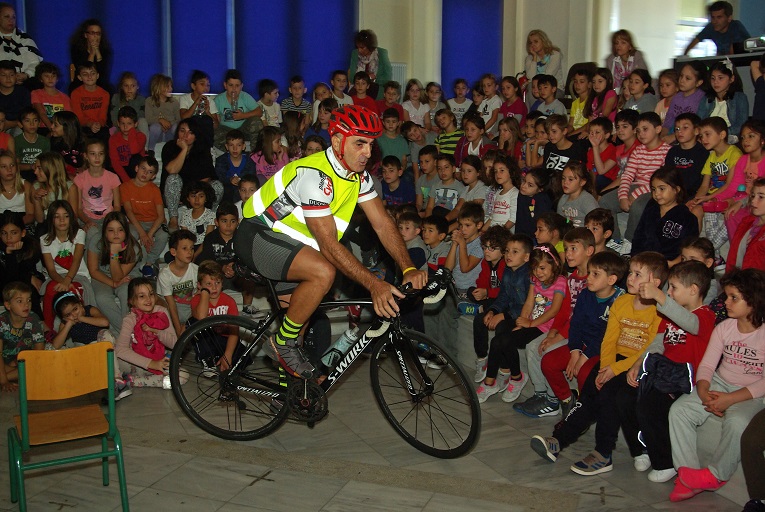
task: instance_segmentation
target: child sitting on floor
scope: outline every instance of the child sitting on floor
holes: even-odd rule
[[[63,347],[67,339],[71,339],[75,346],[84,345],[99,341],[107,341],[114,342],[114,338],[109,331],[109,320],[95,306],[85,305],[79,295],[71,291],[59,292],[53,299],[53,308],[61,321],[58,332],[51,342],[52,348],[57,350]]]
[[[477,390],[478,399],[481,404],[494,394],[504,389],[502,400],[509,403],[517,400],[523,388],[529,379],[528,375],[521,372],[518,349],[523,348],[531,341],[549,330],[554,318],[558,314],[567,289],[566,278],[561,275],[562,264],[554,247],[549,244],[543,244],[532,250],[530,258],[530,268],[533,278],[521,313],[515,322],[517,328],[500,337],[495,336],[489,349],[487,376]]]
[[[520,234],[510,235],[503,249],[505,268],[497,297],[487,309],[477,315],[473,323],[474,348],[476,355],[474,382],[479,383],[486,379],[487,371],[489,345],[488,334],[489,330],[494,330],[496,335],[501,335],[509,332],[515,325],[515,321],[520,315],[528,293],[530,282],[528,261],[533,247],[532,241],[528,236]]]
[[[124,318],[115,348],[116,357],[127,365],[126,380],[134,387],[162,387],[169,389],[169,380],[165,378],[169,368],[168,349],[172,349],[177,341],[177,337],[169,318],[168,310],[157,303],[157,297],[152,280],[145,278],[135,278],[129,282],[128,294],[131,310]]]
[[[579,401],[563,421],[556,425],[552,437],[532,436],[530,447],[543,458],[552,462],[556,461],[561,450],[575,442],[592,423],[597,421],[595,449],[584,458],[569,467],[573,472],[586,476],[601,474],[613,470],[611,455],[615,447],[620,426],[623,430],[631,453],[635,457],[642,455],[642,447],[637,440],[637,422],[631,425],[620,422],[619,407],[634,407],[634,401],[620,399],[622,394],[631,388],[626,379],[627,370],[634,364],[653,340],[658,330],[660,319],[656,310],[655,301],[642,299],[638,294],[641,285],[651,283],[660,288],[666,279],[668,268],[666,260],[660,253],[647,252],[632,256],[627,283],[628,293],[618,298],[610,309],[607,327],[601,346],[599,366],[593,367],[582,387]]]
[[[5,311],[0,314],[0,349],[3,360],[0,370],[0,391],[16,391],[18,387],[17,357],[20,351],[32,349],[43,350],[45,345],[45,326],[38,316],[31,311],[32,289],[27,283],[13,282],[6,285],[2,290]]]
[[[668,293],[648,284],[639,290],[642,298],[657,300],[657,310],[664,316],[658,332],[664,332],[663,341],[654,351],[652,346],[647,357],[638,360],[628,372],[628,383],[634,387],[639,387],[636,413],[641,435],[640,440],[645,444],[647,453],[642,456],[645,469],[650,464],[654,469],[647,475],[650,481],[659,483],[667,481],[675,477],[670,444],[669,417],[670,407],[686,390],[680,388],[673,390],[660,390],[649,384],[676,371],[654,366],[651,360],[676,363],[683,371],[683,383],[691,382],[696,374],[715,325],[715,314],[702,303],[710,282],[711,273],[703,263],[695,261],[685,261],[671,268],[668,279]]]
[[[238,309],[234,299],[222,291],[223,272],[219,263],[212,261],[205,261],[198,267],[197,292],[192,298],[191,304],[193,320],[190,322],[198,321],[216,315],[238,315]],[[239,347],[242,351],[244,346],[239,344],[237,334],[218,335],[220,343],[210,346],[209,340],[201,341],[197,344],[197,355],[203,364],[203,375],[217,375],[218,371],[225,372],[231,365],[234,360],[235,350]]]
[[[569,325],[567,344],[544,354],[541,361],[541,370],[559,402],[562,404],[562,418],[567,418],[569,410],[577,403],[567,380],[576,378],[581,390],[591,371],[599,363],[600,345],[606,330],[610,309],[616,299],[625,292],[616,285],[626,274],[627,264],[620,256],[612,252],[602,252],[593,256],[588,263],[587,289],[580,291]]]
[[[716,491],[726,483],[737,469],[740,459],[740,439],[744,429],[754,416],[765,407],[761,398],[765,395],[765,379],[762,374],[765,360],[765,272],[755,269],[730,271],[721,281],[727,298],[725,303],[728,319],[720,323],[714,330],[696,375],[696,389],[688,395],[683,395],[672,405],[669,415],[669,427],[673,465],[678,468],[678,477],[670,497],[671,502],[685,500],[705,491]],[[707,467],[701,467],[697,452],[697,428],[713,415],[723,418],[722,435]]]

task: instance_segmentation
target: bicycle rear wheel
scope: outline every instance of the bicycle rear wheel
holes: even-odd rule
[[[251,343],[262,344],[265,336],[258,337],[258,324],[246,317],[222,315],[207,318],[196,323],[186,329],[174,347],[170,363],[170,376],[173,394],[184,413],[198,426],[208,433],[227,440],[253,440],[268,435],[285,421],[289,413],[287,398],[288,387],[291,381],[270,358],[265,356],[253,357],[258,351],[259,345],[244,359],[242,355]],[[237,345],[231,365],[233,370],[222,372],[212,365],[204,366],[203,362],[216,361],[223,353],[229,336],[237,336]]]
[[[473,385],[455,361],[427,336],[410,330],[404,330],[404,341],[422,349],[404,350],[397,355],[391,341],[380,342],[374,348],[370,363],[371,381],[375,397],[386,419],[405,440],[420,451],[439,458],[453,458],[461,456],[471,449],[477,440],[480,429],[480,408]],[[438,369],[422,365],[426,374],[433,383],[433,390],[429,391],[415,361],[418,350],[431,360],[441,361]],[[411,396],[406,381],[410,381],[416,396]],[[402,370],[402,364],[406,367],[407,378]]]

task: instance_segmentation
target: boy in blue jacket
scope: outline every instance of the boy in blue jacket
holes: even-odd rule
[[[506,265],[502,278],[499,294],[487,311],[476,316],[473,324],[474,342],[474,347],[476,354],[476,372],[474,378],[475,383],[483,381],[486,376],[488,355],[488,330],[494,330],[497,335],[511,331],[515,326],[515,320],[519,316],[527,297],[530,284],[530,274],[528,262],[533,246],[532,238],[522,234],[515,234],[510,236],[504,250],[504,256]]]

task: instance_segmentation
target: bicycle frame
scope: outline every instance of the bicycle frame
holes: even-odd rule
[[[324,392],[328,392],[340,379],[345,372],[353,365],[359,356],[368,346],[372,346],[387,334],[399,362],[403,377],[409,392],[413,400],[418,398],[410,377],[410,373],[404,360],[404,353],[410,356],[425,386],[425,390],[428,394],[433,391],[434,385],[419,360],[412,344],[407,342],[401,328],[400,319],[396,317],[387,321],[377,316],[372,325],[351,347],[336,366],[332,369],[320,385]],[[287,308],[279,307],[280,302],[273,283],[269,280],[259,279],[268,286],[269,299],[272,309],[265,318],[257,321],[253,319],[254,326],[259,327],[253,330],[255,340],[259,340],[277,318],[283,318]],[[369,306],[373,304],[371,299],[321,301],[317,309],[325,309],[355,305],[364,306]],[[235,375],[238,368],[259,345],[257,341],[248,346],[243,354],[228,371],[226,375]],[[241,386],[242,389],[255,394],[271,396],[272,392]],[[377,332],[385,323],[389,324],[381,332]],[[373,335],[369,336],[369,331],[375,331]]]
[[[377,317],[370,328],[355,342],[341,360],[332,370],[321,384],[322,389],[326,392],[331,388],[354,363],[360,354],[369,346],[374,346],[374,342],[379,342],[386,334],[394,349],[402,371],[403,376],[410,394],[413,398],[417,397],[410,379],[408,370],[403,358],[403,351],[409,351],[428,391],[432,392],[433,384],[416,356],[413,345],[405,341],[401,328],[399,317],[386,321]],[[359,301],[348,300],[344,301],[329,301],[320,304],[319,308],[326,308],[351,305],[372,305],[372,301],[366,300]],[[385,323],[389,324],[381,332],[377,332]],[[369,331],[375,331],[374,335],[369,336]]]

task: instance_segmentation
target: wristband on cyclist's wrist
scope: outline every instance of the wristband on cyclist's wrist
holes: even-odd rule
[[[403,270],[402,275],[404,275],[409,272],[413,270],[417,270],[416,267],[412,266]]]

